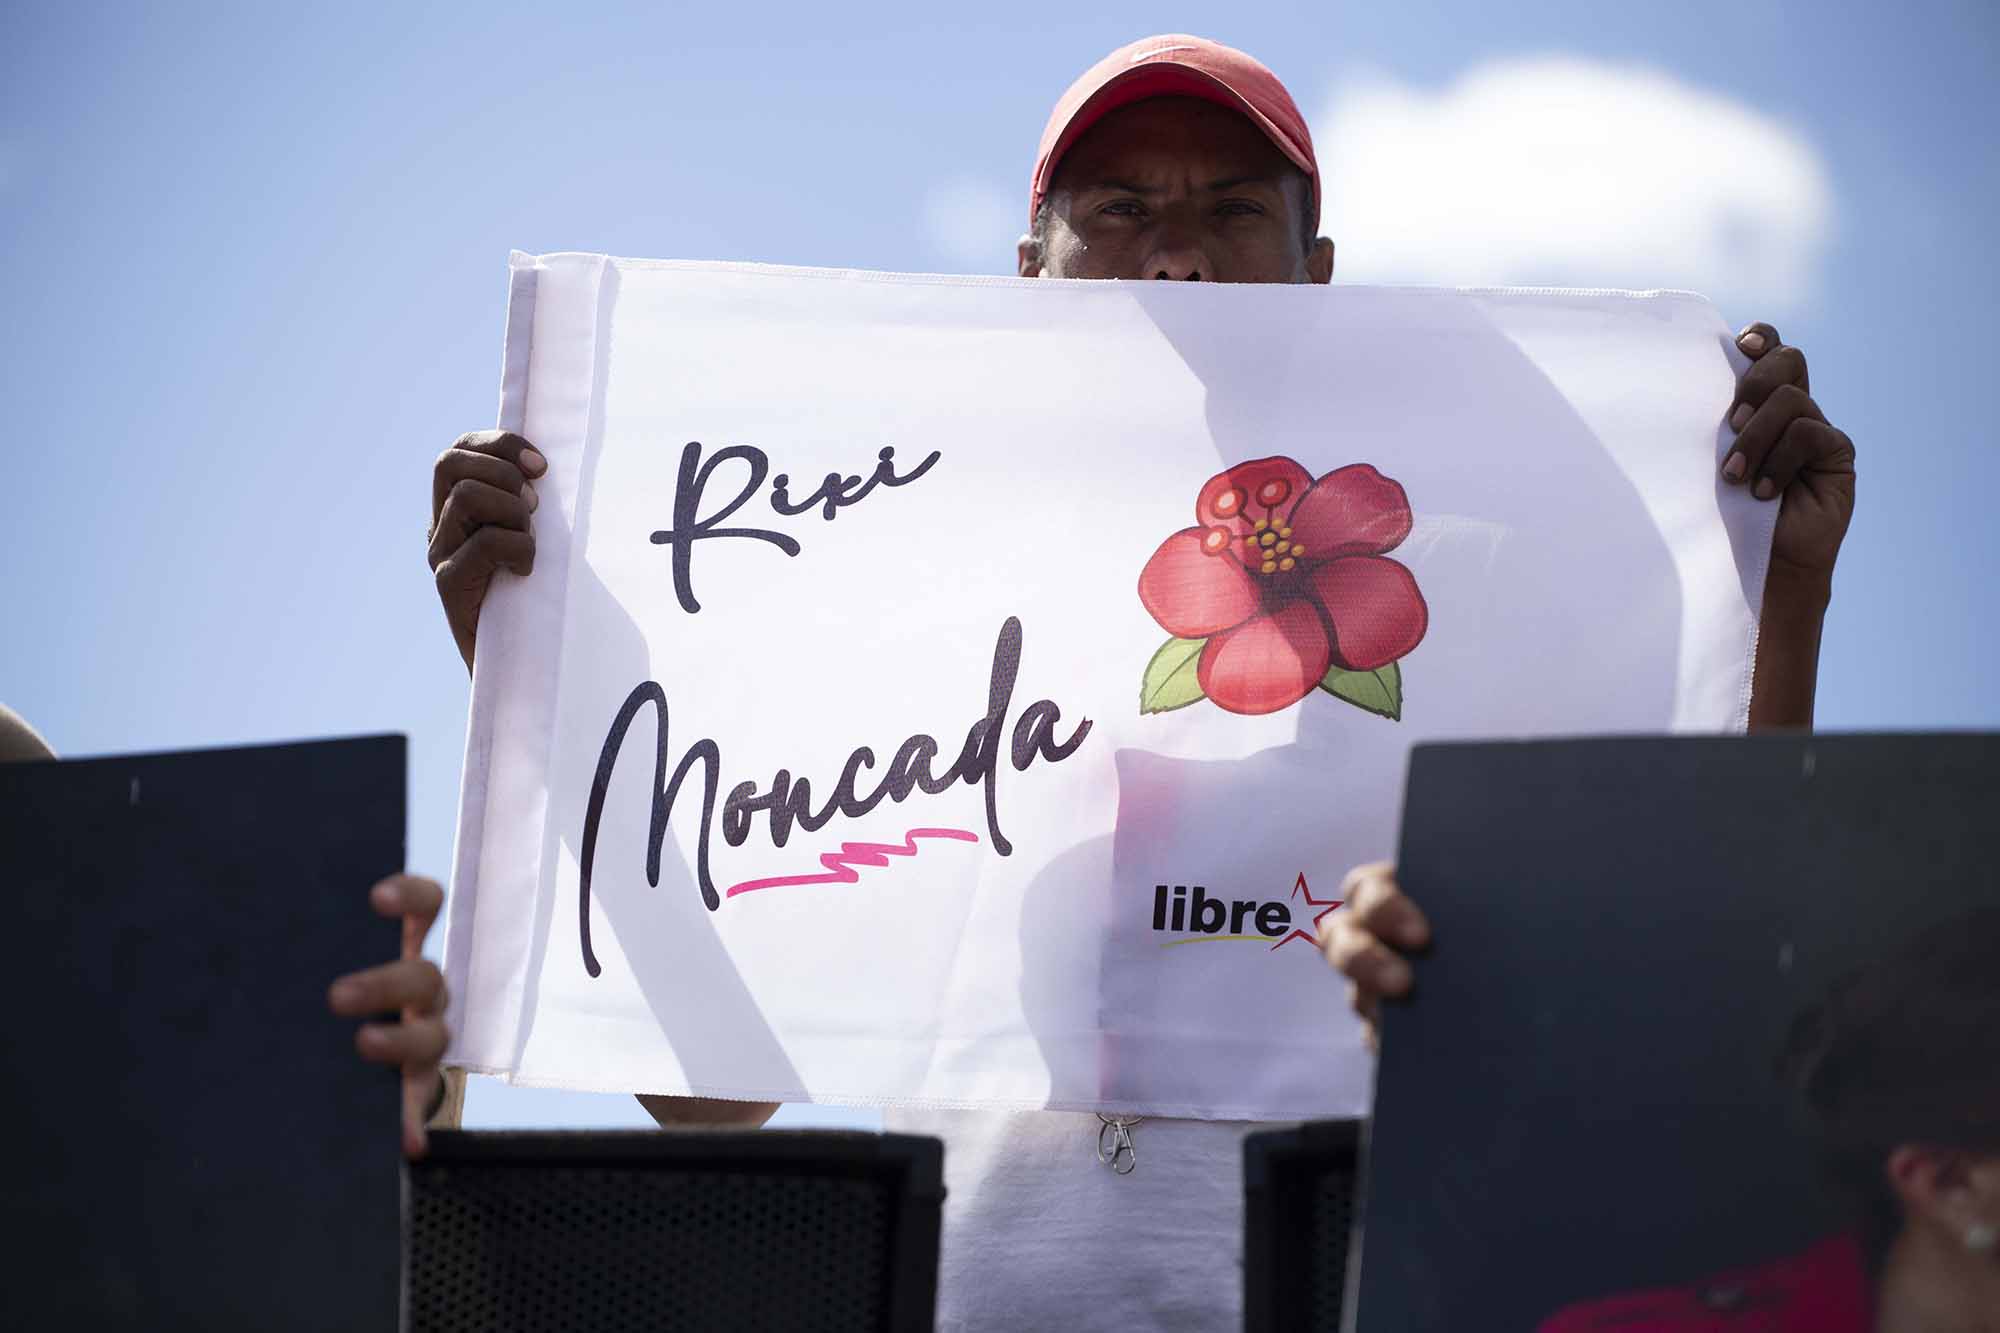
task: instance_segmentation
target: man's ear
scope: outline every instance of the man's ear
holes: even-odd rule
[[[1314,241],[1306,258],[1306,269],[1311,282],[1319,284],[1330,284],[1334,268],[1335,254],[1335,243],[1329,238],[1321,236]]]
[[[1030,234],[1023,234],[1017,243],[1017,267],[1018,276],[1026,278],[1040,277],[1042,272],[1042,260],[1040,244]]]
[[[1904,1144],[1893,1148],[1884,1164],[1887,1178],[1907,1217],[1941,1227],[1955,1238],[1962,1235],[1972,1224],[1982,1220],[1972,1158],[1964,1152],[1930,1146]]]

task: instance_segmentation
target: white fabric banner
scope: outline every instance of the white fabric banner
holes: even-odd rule
[[[531,1085],[756,1099],[1069,1109],[1223,1119],[1286,1119],[1362,1111],[1372,1070],[1312,936],[1351,865],[1391,853],[1408,746],[1427,739],[1743,728],[1774,509],[1717,480],[1739,358],[1715,309],[1695,295],[974,279],[516,254],[501,419],[544,452],[534,574],[495,580],[479,635],[448,952],[455,1063]]]

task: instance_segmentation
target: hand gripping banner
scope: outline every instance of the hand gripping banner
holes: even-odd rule
[[[1286,1119],[1363,1110],[1371,1067],[1314,941],[1348,868],[1391,851],[1407,748],[1424,739],[1743,729],[1774,506],[1717,481],[1739,358],[1715,309],[1690,294],[1034,281],[631,261],[570,254],[513,258],[501,418],[545,454],[532,575],[497,578],[480,624],[448,951],[455,1063],[531,1085],[740,1098]]]

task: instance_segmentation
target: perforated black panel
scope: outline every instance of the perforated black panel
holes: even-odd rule
[[[1350,1237],[1355,1217],[1355,1178],[1353,1162],[1344,1160],[1334,1169],[1324,1171],[1315,1182],[1310,1230],[1306,1242],[1311,1280],[1310,1327],[1317,1330],[1339,1330],[1343,1309]]]
[[[808,1333],[892,1328],[902,1173],[863,1173],[848,1163],[737,1161],[714,1162],[474,1162],[415,1164],[408,1174],[408,1328],[418,1333],[495,1333],[502,1330],[607,1333],[625,1330],[797,1330]],[[935,1265],[935,1239],[926,1258]]]
[[[1293,1130],[1262,1131],[1245,1137],[1245,1333],[1340,1333],[1346,1293],[1349,1249],[1358,1209],[1358,1124],[1351,1121],[1312,1122]]]

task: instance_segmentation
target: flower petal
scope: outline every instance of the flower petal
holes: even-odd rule
[[[1399,545],[1411,531],[1413,518],[1404,488],[1367,464],[1353,464],[1326,474],[1311,486],[1295,505],[1288,519],[1292,541],[1305,547],[1309,562],[1346,555],[1380,555]]]
[[[1240,534],[1250,533],[1255,519],[1273,517],[1283,506],[1305,492],[1311,484],[1310,472],[1293,460],[1282,456],[1241,463],[1210,479],[1197,494],[1196,519],[1201,526],[1228,525]],[[1279,493],[1279,499],[1265,503],[1259,497]]]
[[[1330,665],[1331,650],[1320,614],[1309,598],[1299,597],[1282,603],[1274,613],[1255,617],[1240,627],[1210,640],[1197,665],[1197,678],[1207,696],[1220,707],[1239,714],[1265,714],[1288,708],[1306,696],[1318,683]]]
[[[1184,638],[1204,638],[1242,623],[1259,610],[1260,596],[1256,581],[1228,551],[1212,554],[1204,548],[1204,529],[1189,527],[1169,537],[1151,557],[1139,576],[1138,594],[1145,607],[1168,633]]]
[[[1324,609],[1333,629],[1333,660],[1351,670],[1373,670],[1401,658],[1417,646],[1428,629],[1428,608],[1411,571],[1394,559],[1376,556],[1358,556],[1335,560],[1308,570],[1307,585]]]

